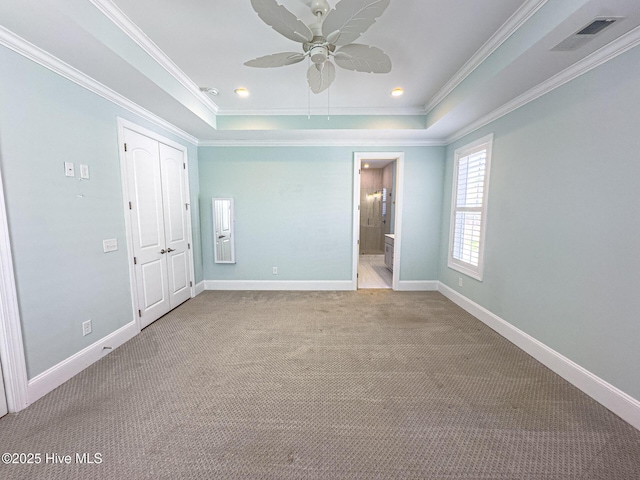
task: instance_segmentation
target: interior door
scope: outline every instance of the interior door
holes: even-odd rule
[[[125,154],[127,185],[130,203],[132,239],[134,254],[134,268],[136,280],[136,290],[141,328],[145,327],[189,298],[191,294],[189,243],[189,218],[185,178],[185,160],[184,151],[124,127]]]
[[[145,327],[170,310],[166,255],[162,184],[159,162],[159,142],[125,128],[125,142],[127,146],[125,157],[127,164],[128,181],[132,226],[137,294],[141,328]]]
[[[159,147],[162,181],[164,220],[164,232],[166,251],[168,291],[170,306],[174,308],[189,298],[191,293],[190,288],[188,243],[187,206],[185,201],[184,180],[184,159],[183,152],[170,146],[161,143]]]

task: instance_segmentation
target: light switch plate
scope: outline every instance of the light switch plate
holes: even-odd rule
[[[118,248],[117,239],[107,239],[103,240],[103,247],[104,253],[106,253],[118,250]]]
[[[90,178],[89,173],[89,169],[88,165],[82,164],[80,164],[80,178],[83,179],[88,179]]]
[[[74,164],[71,162],[64,162],[65,168],[65,175],[68,177],[74,177],[75,175],[74,168]]]
[[[83,336],[85,336],[91,333],[92,333],[92,323],[91,319],[86,321],[82,323]]]

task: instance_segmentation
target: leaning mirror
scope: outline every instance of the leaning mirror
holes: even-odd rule
[[[233,217],[233,198],[213,198],[212,203],[214,234],[214,257],[215,263],[235,263],[235,255],[233,226],[234,222]]]

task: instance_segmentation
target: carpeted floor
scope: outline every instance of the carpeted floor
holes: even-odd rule
[[[368,290],[355,292],[205,292],[149,326],[142,333],[24,411],[0,420],[0,452],[41,453],[40,465],[0,465],[0,479],[399,479],[579,479],[628,480],[640,478],[640,433],[437,293]],[[73,456],[71,465],[44,464],[44,455],[53,453]],[[76,465],[75,453],[101,454],[101,464]]]

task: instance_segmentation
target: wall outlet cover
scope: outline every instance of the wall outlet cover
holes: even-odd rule
[[[85,336],[91,333],[92,331],[92,324],[91,320],[86,320],[88,321],[83,322],[82,326],[83,332],[83,336]]]
[[[80,164],[80,178],[83,179],[89,179],[89,169],[88,165],[82,164]]]
[[[103,240],[103,249],[104,253],[106,253],[118,250],[118,246],[117,239],[107,239]]]

